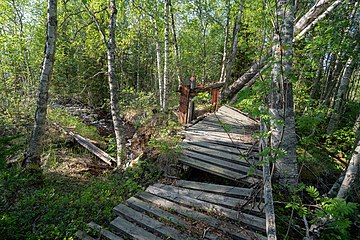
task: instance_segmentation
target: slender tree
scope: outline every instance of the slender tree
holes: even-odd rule
[[[103,42],[107,50],[108,80],[110,96],[110,104],[111,108],[112,120],[114,128],[115,135],[117,148],[117,167],[120,167],[125,154],[124,155],[125,147],[125,140],[122,121],[121,122],[120,113],[118,99],[118,85],[116,80],[115,67],[115,53],[116,45],[115,36],[116,22],[117,10],[115,0],[110,0],[109,5],[110,12],[109,31],[109,36],[107,37],[105,32],[102,28],[99,22],[96,17],[88,8],[84,3],[84,5],[88,13],[92,18],[96,25],[100,34],[101,34]]]
[[[275,174],[279,177],[280,183],[296,184],[298,174],[296,158],[296,143],[297,143],[295,131],[294,105],[292,91],[292,57],[293,53],[292,48],[294,17],[294,12],[292,0],[276,0],[276,15],[275,19],[273,55],[274,62],[271,74],[272,78],[269,97],[270,98],[269,111],[271,118],[271,147],[274,149],[283,149],[285,153],[275,156],[276,160],[275,166],[276,170]],[[275,151],[276,155],[279,151]]]
[[[168,69],[169,47],[169,0],[165,0],[164,3],[164,25],[165,23],[164,30],[164,67],[163,72],[164,70],[163,85],[163,95],[162,110],[166,111],[167,107],[167,104],[169,91],[168,86],[169,88]]]
[[[26,167],[31,164],[40,165],[41,146],[41,142],[43,134],[44,134],[46,118],[48,98],[48,93],[50,80],[52,75],[53,67],[55,60],[56,39],[57,35],[57,0],[48,0],[47,28],[45,50],[44,58],[40,78],[40,82],[39,86],[37,102],[37,106],[35,114],[35,122],[32,130],[28,147],[25,158],[22,165]]]

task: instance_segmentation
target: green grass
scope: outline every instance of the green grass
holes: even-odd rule
[[[65,110],[56,108],[53,108],[48,110],[47,119],[51,122],[55,122],[59,124],[63,127],[75,128],[74,131],[84,137],[97,141],[102,141],[102,139],[100,135],[99,135],[95,126],[89,126],[82,122],[80,120],[78,117],[69,115]]]

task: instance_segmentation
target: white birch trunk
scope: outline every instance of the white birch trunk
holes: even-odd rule
[[[327,129],[327,134],[329,134],[336,130],[340,118],[341,112],[341,111],[348,87],[351,77],[352,74],[354,70],[355,64],[354,58],[350,57],[347,61],[342,75],[341,78],[339,87],[337,93],[334,106],[333,109],[329,122]],[[357,47],[355,50],[356,51]]]
[[[52,75],[53,67],[55,60],[56,39],[57,35],[57,0],[48,0],[47,30],[46,41],[45,54],[42,68],[40,77],[40,81],[38,93],[37,106],[35,114],[35,121],[31,135],[28,147],[25,158],[23,162],[23,166],[27,166],[31,164],[40,165],[41,159],[40,160],[41,150],[41,143],[42,137],[44,133],[45,127],[48,98],[48,92],[50,80]]]
[[[328,15],[339,5],[344,1],[340,0],[337,0],[320,15],[315,19],[307,25],[300,31],[296,35],[293,40],[294,42],[302,39],[305,35],[308,32],[316,26],[318,22],[325,18]]]
[[[357,144],[355,150],[354,154],[353,154],[346,171],[345,177],[342,183],[336,198],[343,198],[345,199],[347,197],[350,190],[355,181],[359,176],[360,166],[360,137],[359,139],[356,144]]]
[[[227,47],[229,35],[229,31],[230,15],[229,17],[230,11],[230,7],[229,5],[229,10],[226,23],[224,33],[225,31],[225,37],[223,47],[223,51],[222,66],[221,71],[220,78],[219,82],[224,82],[225,80],[226,60],[227,62]]]
[[[165,111],[166,111],[167,107],[168,95],[168,68],[167,70],[168,66],[169,47],[168,36],[169,38],[168,31],[169,26],[168,17],[169,13],[168,15],[169,4],[168,0],[165,0],[164,5],[164,25],[165,23],[164,32],[164,73],[163,82],[164,80],[163,89],[163,97],[162,110]]]
[[[296,23],[294,27],[294,33],[295,35],[299,33],[300,32],[313,21],[320,16],[321,13],[330,5],[333,0],[317,0],[315,4],[310,8],[308,12],[303,15]]]
[[[123,159],[125,155],[124,150],[125,152],[125,142],[124,137],[123,126],[121,121],[118,100],[118,86],[116,82],[115,67],[115,51],[116,45],[115,40],[116,18],[117,11],[116,7],[115,0],[110,0],[110,9],[111,13],[109,27],[109,40],[107,45],[108,65],[108,77],[110,96],[110,100],[112,119],[113,123],[117,146],[117,167],[120,167],[122,163],[122,159]]]
[[[271,73],[272,77],[272,81],[270,89],[270,99],[269,110],[271,118],[271,146],[273,150],[278,149],[286,150],[284,156],[275,155],[275,174],[281,184],[297,184],[298,168],[296,158],[296,143],[297,143],[295,131],[294,105],[293,101],[291,77],[292,69],[292,44],[294,20],[293,6],[291,0],[278,0],[276,3],[276,15],[273,53],[275,62]]]

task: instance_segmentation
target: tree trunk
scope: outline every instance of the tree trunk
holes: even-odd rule
[[[312,22],[329,6],[333,0],[318,0],[314,5],[314,6],[310,8],[310,10],[301,17],[296,23],[294,27],[294,34],[296,35],[304,29]]]
[[[350,161],[346,171],[345,177],[342,183],[336,198],[342,198],[346,199],[350,190],[355,182],[356,179],[359,178],[360,164],[360,138],[358,137],[356,144],[355,150]]]
[[[162,109],[163,105],[163,91],[164,93],[163,85],[163,81],[161,71],[161,54],[160,45],[159,41],[156,41],[156,50],[157,68],[157,74],[159,89],[159,96],[160,106]]]
[[[272,70],[272,81],[270,89],[270,99],[269,110],[271,118],[271,146],[273,150],[285,150],[285,154],[275,154],[275,175],[278,177],[281,184],[296,184],[298,174],[296,158],[296,143],[297,143],[295,130],[294,107],[292,91],[291,75],[292,71],[292,54],[293,56],[292,45],[294,20],[292,0],[281,0],[277,2],[274,40],[273,55],[275,61]]]
[[[262,57],[259,61],[255,62],[247,71],[232,84],[226,89],[222,92],[222,100],[231,99],[244,87],[245,87],[248,82],[264,67],[266,62],[269,57],[268,53],[266,55]]]
[[[116,21],[117,10],[116,7],[115,0],[110,0],[109,5],[110,10],[109,33],[109,37],[108,41],[104,31],[101,27],[100,24],[95,16],[87,7],[83,1],[84,7],[95,23],[107,49],[108,78],[109,89],[110,95],[110,103],[112,118],[114,129],[117,147],[117,167],[119,168],[122,163],[122,159],[125,158],[125,139],[123,133],[123,127],[120,115],[118,100],[118,86],[116,81],[115,66],[115,53],[116,43],[115,39]]]
[[[317,69],[316,77],[314,79],[312,87],[311,86],[310,97],[311,99],[315,99],[316,94],[319,87],[319,83],[323,72],[323,68],[324,56],[321,56],[319,60],[318,71]]]
[[[109,27],[109,40],[107,45],[108,65],[108,77],[110,96],[110,100],[112,119],[113,123],[117,146],[117,167],[120,167],[122,163],[122,159],[123,159],[125,155],[124,150],[125,152],[125,142],[122,122],[121,121],[118,102],[118,86],[116,82],[115,67],[115,51],[116,45],[115,40],[116,18],[117,11],[116,7],[115,0],[110,0],[110,9],[111,13]]]
[[[229,30],[230,16],[230,12],[231,8],[229,3],[228,10],[228,11],[226,23],[224,33],[225,33],[225,37],[223,47],[223,53],[222,64],[220,78],[219,82],[224,82],[225,80],[226,60],[227,62],[227,47],[229,35]]]
[[[171,0],[169,0],[169,6],[171,21],[171,25],[173,36],[174,44],[175,48],[176,66],[176,72],[178,80],[178,90],[180,87],[182,82],[181,71],[180,60],[179,49],[177,40],[177,36],[175,26],[175,22],[173,14],[173,10]]]
[[[168,33],[169,23],[168,25],[169,17],[168,11],[169,9],[169,0],[165,0],[164,3],[164,25],[165,23],[164,32],[164,73],[163,82],[164,80],[163,89],[163,97],[162,110],[165,111],[166,111],[167,107],[168,95],[168,70],[168,66],[169,46],[169,42],[168,37],[169,37]]]
[[[293,41],[297,41],[303,38],[307,32],[308,32],[316,26],[318,22],[325,18],[328,14],[329,14],[339,5],[344,1],[340,0],[337,0],[320,15],[315,19],[311,22],[309,23],[297,34],[296,35]],[[300,30],[300,27],[299,28]]]
[[[35,116],[35,121],[31,135],[28,147],[25,158],[22,165],[26,167],[31,164],[40,165],[41,146],[41,142],[42,138],[45,128],[46,116],[48,97],[48,92],[50,80],[52,75],[53,67],[55,60],[56,39],[57,33],[57,0],[48,0],[47,32],[46,38],[45,53],[42,69],[40,77],[40,81],[38,93],[37,106]]]
[[[232,71],[232,67],[235,61],[236,57],[237,49],[238,39],[237,35],[240,30],[241,19],[242,13],[243,2],[241,1],[240,0],[238,13],[234,24],[232,40],[232,44],[230,54],[226,67],[224,80],[225,84],[223,89],[225,92],[228,86],[228,82],[229,82]]]
[[[335,102],[331,116],[329,122],[327,129],[327,134],[329,134],[336,130],[340,117],[342,108],[345,100],[346,94],[351,77],[352,74],[354,70],[355,64],[354,58],[350,57],[346,63],[340,82],[336,97]],[[354,51],[356,52],[357,47]]]

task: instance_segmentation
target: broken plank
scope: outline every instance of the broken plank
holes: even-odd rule
[[[211,164],[240,173],[244,175],[248,174],[250,170],[250,164],[249,164],[244,161],[244,165],[239,165],[240,159],[238,163],[234,163],[227,160],[225,160],[207,155],[194,151],[191,149],[183,149],[182,152],[184,155],[189,157],[193,159],[199,160]],[[254,169],[254,174],[251,176],[256,177],[261,177],[262,174],[260,170]]]
[[[90,236],[86,233],[80,230],[78,230],[75,235],[76,235],[76,237],[82,240],[94,240],[96,239]]]
[[[158,196],[183,205],[190,207],[194,207],[209,212],[221,215],[233,220],[242,222],[243,223],[254,229],[264,231],[265,233],[265,226],[266,222],[265,219],[260,217],[234,210],[215,204],[210,203],[200,200],[195,199],[188,196],[184,196],[178,193],[174,192],[170,192],[160,188],[153,186],[149,186],[146,191]]]
[[[146,240],[151,239],[158,240],[162,239],[134,224],[120,217],[115,218],[110,224],[114,229],[115,230],[120,232],[137,240]]]
[[[182,156],[178,161],[182,162],[184,164],[201,170],[216,175],[232,180],[235,180],[244,182],[250,184],[254,184],[258,182],[259,180],[255,178],[244,175],[237,172],[233,171],[201,161],[201,160],[194,159],[186,156]]]
[[[120,237],[99,225],[94,222],[91,222],[86,225],[88,226],[97,232],[101,234],[100,235],[110,240],[122,240],[124,239]]]
[[[238,239],[243,239],[250,240],[257,239],[266,240],[267,238],[259,234],[240,226],[236,226],[230,223],[225,223],[213,217],[208,216],[204,214],[193,210],[189,208],[185,207],[173,202],[157,196],[147,192],[141,191],[136,194],[136,196],[144,200],[152,203],[165,209],[176,212],[184,216],[194,220],[202,222],[210,226],[218,229],[229,235],[233,238]]]
[[[231,208],[236,210],[239,209],[244,209],[258,213],[261,213],[264,206],[263,203],[249,203],[247,200],[220,195],[212,193],[209,193],[197,190],[192,190],[175,186],[166,185],[164,184],[157,183],[152,186],[154,186],[171,192],[175,192],[183,196],[188,196],[192,198],[215,204],[220,205]]]
[[[117,215],[121,215],[123,217],[128,220],[134,221],[138,224],[142,226],[150,231],[155,233],[160,234],[166,238],[169,238],[177,240],[186,239],[193,239],[185,234],[179,233],[181,232],[164,224],[154,219],[123,204],[118,204],[114,209],[114,210]]]
[[[251,148],[247,150],[238,148],[221,145],[211,142],[199,139],[197,140],[191,141],[188,139],[184,139],[183,142],[194,146],[198,146],[210,149],[215,150],[220,153],[225,153],[239,156],[240,155],[248,156],[249,157],[253,158],[253,157],[257,159],[259,156],[259,154],[255,151],[251,151]],[[256,161],[258,160],[253,160]]]
[[[247,156],[246,154],[234,153],[223,152],[216,149],[216,150],[213,149],[206,146],[194,144],[191,143],[193,142],[183,142],[178,144],[182,149],[186,149],[192,151],[205,154],[206,155],[217,158],[220,158],[233,163],[242,165],[247,166],[255,165],[256,161],[254,157]]]

